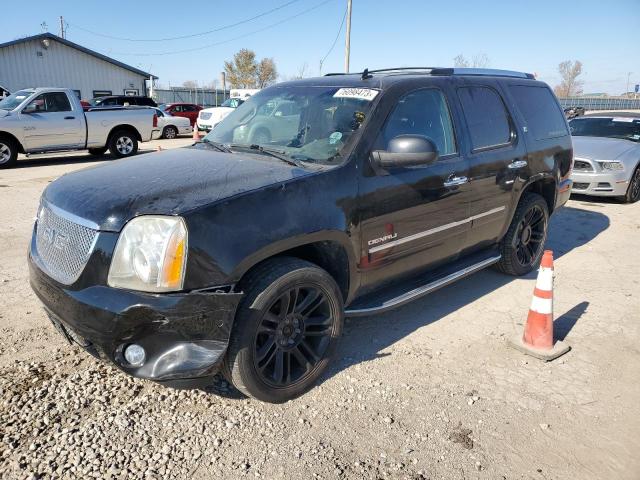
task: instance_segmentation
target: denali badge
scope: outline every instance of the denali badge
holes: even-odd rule
[[[54,229],[50,227],[44,228],[43,236],[46,241],[57,249],[62,250],[66,247],[70,239],[65,235],[58,232]]]
[[[368,241],[368,245],[371,246],[397,238],[397,233],[392,233],[394,234],[388,234],[382,237],[376,238]]]

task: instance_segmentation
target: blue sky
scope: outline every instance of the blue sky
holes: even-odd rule
[[[445,1],[419,0],[353,0],[351,51],[351,70],[397,66],[450,66],[457,55],[487,54],[491,67],[535,72],[552,86],[558,82],[557,65],[564,60],[581,60],[584,65],[585,92],[605,92],[617,95],[625,90],[629,71],[631,86],[640,82],[640,0],[581,1],[577,0]],[[41,32],[41,23],[45,21],[50,32],[59,33],[59,16],[63,15],[68,25],[67,36],[70,40],[157,75],[162,85],[178,85],[187,80],[195,80],[202,84],[218,79],[224,61],[241,48],[251,48],[260,57],[274,57],[282,78],[294,75],[306,64],[308,75],[318,75],[320,61],[328,52],[338,32],[347,0],[298,0],[261,18],[205,35],[171,41],[151,42],[129,41],[102,37],[88,32],[131,39],[154,39],[190,35],[234,24],[287,3],[292,0],[260,0],[193,2],[158,0],[140,2],[113,0],[108,2],[31,0],[27,10],[5,10],[0,42]],[[337,42],[323,65],[323,73],[344,70],[344,27]],[[200,50],[171,53],[196,48]]]

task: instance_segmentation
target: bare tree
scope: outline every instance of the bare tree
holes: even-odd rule
[[[183,82],[182,86],[185,88],[192,89],[198,88],[198,86],[197,81],[192,80],[188,80],[184,82]]]
[[[474,54],[470,62],[463,54],[457,55],[454,59],[454,67],[459,68],[487,68],[490,64],[490,59],[486,54],[482,53]]]
[[[293,76],[294,79],[302,79],[308,76],[308,64],[309,63],[305,62],[300,66],[299,65],[296,75]]]
[[[263,58],[257,66],[256,78],[257,77],[256,81],[258,88],[263,88],[275,82],[277,78],[277,71],[275,63],[272,58]]]
[[[561,83],[555,86],[554,91],[558,97],[569,97],[579,95],[583,93],[583,88],[584,82],[578,78],[582,73],[582,64],[579,60],[573,61],[568,60],[560,63],[558,69],[561,79]]]

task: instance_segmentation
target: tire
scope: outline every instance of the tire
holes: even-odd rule
[[[178,133],[177,129],[175,127],[171,126],[166,126],[163,131],[162,138],[167,139],[174,139],[177,137]]]
[[[13,139],[5,137],[0,137],[0,168],[11,168],[16,165],[18,154],[18,145]]]
[[[122,158],[131,156],[136,154],[138,150],[138,143],[136,135],[129,130],[117,130],[111,134],[108,142],[108,146],[111,154],[117,158]]]
[[[99,148],[92,148],[88,149],[88,151],[91,155],[100,156],[104,155],[107,149],[107,147],[101,147]]]
[[[525,193],[520,200],[513,217],[510,227],[499,245],[501,256],[500,261],[495,265],[498,270],[509,275],[519,276],[524,275],[537,268],[542,257],[547,236],[549,217],[547,203],[543,197],[534,193]]]
[[[265,402],[282,403],[302,395],[313,386],[330,362],[342,331],[344,313],[342,296],[336,283],[328,273],[316,265],[296,258],[280,257],[265,261],[246,277],[241,283],[245,294],[238,308],[223,370],[229,381],[244,394]]]
[[[638,165],[635,170],[631,177],[627,191],[625,195],[621,198],[623,202],[628,203],[633,203],[637,202],[640,198],[640,165]]]

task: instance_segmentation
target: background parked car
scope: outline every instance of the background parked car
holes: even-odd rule
[[[162,133],[161,138],[170,139],[176,138],[179,135],[191,134],[193,130],[190,120],[186,118],[172,115],[166,111],[159,108],[154,109],[158,117],[158,127]]]
[[[167,112],[171,115],[175,117],[180,117],[189,118],[191,126],[195,126],[199,113],[202,109],[202,107],[198,105],[189,103],[169,103],[167,104],[162,104],[158,107]]]
[[[144,96],[130,96],[121,95],[117,96],[106,96],[93,98],[89,102],[92,107],[109,106],[144,106],[157,107],[157,103],[151,98]]]
[[[640,200],[640,113],[617,113],[606,115],[591,115],[572,119],[569,123],[573,140],[574,154],[574,166],[572,175],[574,192],[594,196],[612,196],[621,198],[623,201],[631,203]]]
[[[218,107],[204,109],[200,111],[197,120],[197,128],[200,130],[204,130],[208,131],[215,127],[223,118],[244,102],[244,100],[237,98],[229,98]]]
[[[9,90],[4,87],[0,85],[0,99],[2,99],[10,95],[10,94]]]
[[[583,107],[569,107],[564,109],[564,112],[567,119],[571,119],[585,114],[585,108]]]

